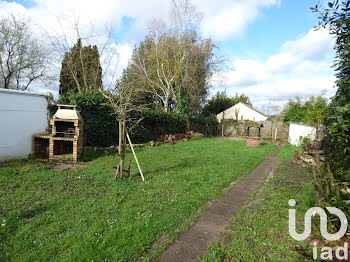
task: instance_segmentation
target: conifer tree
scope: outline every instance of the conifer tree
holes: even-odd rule
[[[102,89],[102,69],[100,63],[100,56],[96,45],[92,46],[83,46],[80,38],[77,42],[68,53],[67,51],[62,62],[62,66],[60,76],[60,80],[59,95],[65,95],[71,91],[75,93],[79,93],[83,91],[88,91],[93,88],[96,89]]]

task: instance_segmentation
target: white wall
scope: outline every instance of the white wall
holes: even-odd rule
[[[291,144],[298,146],[301,144],[302,140],[302,138],[306,137],[310,139],[312,141],[314,141],[316,137],[316,129],[315,127],[301,124],[294,123],[290,123],[289,128],[289,133],[288,142]]]
[[[239,103],[218,114],[217,117],[218,122],[220,122],[223,118],[226,119],[232,119],[236,120],[236,110],[238,113],[238,120],[262,121],[265,121],[268,117],[252,109],[244,104],[240,102]]]
[[[48,116],[46,95],[42,94],[14,90],[0,89],[0,161],[23,158],[27,157],[31,153],[32,135],[45,132],[48,125]]]

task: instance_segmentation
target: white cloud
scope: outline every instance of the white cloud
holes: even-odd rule
[[[313,95],[320,95],[324,90],[327,97],[334,95],[335,89],[333,88],[335,79],[333,72],[330,68],[333,62],[334,54],[333,48],[334,44],[334,40],[329,34],[327,30],[317,30],[311,29],[307,34],[293,41],[289,41],[282,45],[279,53],[271,56],[264,62],[248,59],[236,59],[233,65],[234,71],[224,73],[227,82],[221,86],[217,85],[216,90],[222,88],[226,88],[227,92],[232,95],[236,92],[246,94],[251,98],[254,105],[258,107],[270,101],[274,101],[280,104],[295,96],[306,97]]]
[[[271,56],[264,62],[250,59],[236,59],[233,64],[235,71],[223,73],[227,90],[232,93],[237,92],[245,93],[251,97],[254,103],[258,104],[271,99],[283,101],[296,95],[305,96],[312,94],[318,94],[324,89],[328,90],[328,95],[334,93],[333,84],[334,78],[330,69],[333,57],[333,41],[325,30],[314,31],[310,30],[307,34],[295,40],[286,42],[281,48],[279,53]],[[122,70],[126,67],[131,56],[133,44],[142,39],[147,31],[147,24],[151,19],[156,17],[166,19],[168,15],[169,0],[134,0],[130,1],[120,0],[103,0],[97,1],[75,0],[35,0],[35,5],[27,9],[21,5],[13,2],[9,3],[0,0],[0,16],[10,13],[20,14],[29,16],[36,23],[43,26],[50,32],[60,31],[60,27],[56,20],[66,21],[70,17],[71,24],[63,23],[63,28],[75,42],[75,35],[72,25],[75,19],[79,18],[80,25],[85,28],[93,22],[96,32],[103,33],[106,25],[112,24],[117,39],[122,37],[123,42],[111,45],[112,49],[117,47],[118,59],[113,61],[113,65],[118,65],[117,75],[121,74]],[[279,5],[281,0],[220,0],[216,1],[208,0],[191,0],[197,9],[204,14],[201,28],[205,36],[209,36],[216,40],[226,40],[242,35],[249,24],[258,19],[262,9]],[[132,18],[132,22],[126,30],[122,22],[123,17]],[[58,82],[52,88],[58,91]],[[123,32],[122,36],[117,34]],[[104,38],[100,36],[99,41]]]
[[[249,24],[258,18],[261,9],[264,8],[280,4],[280,0],[248,0],[242,1],[238,0],[232,1],[220,1],[220,5],[217,1],[200,1],[196,1],[198,9],[202,11],[204,15],[202,26],[202,30],[205,35],[213,38],[216,40],[225,40],[242,35]]]
[[[75,0],[34,0],[34,4],[29,8],[24,8],[21,4],[0,0],[0,16],[10,14],[29,17],[33,23],[39,26],[34,30],[39,34],[41,27],[51,34],[67,35],[70,47],[76,42],[76,33],[73,28],[76,21],[79,21],[79,26],[82,34],[88,34],[93,24],[93,31],[101,35],[93,40],[102,43],[106,26],[112,25],[114,32],[114,36],[120,41],[118,33],[123,32],[123,36],[122,43],[109,47],[112,49],[118,48],[118,53],[119,61],[113,60],[112,65],[118,65],[116,71],[118,77],[126,66],[131,55],[133,44],[143,38],[147,31],[147,25],[151,19],[156,18],[167,19],[170,0],[135,0],[131,1],[119,0],[101,0],[97,1]],[[237,0],[222,0],[218,1],[204,0],[193,0],[193,3],[204,16],[202,31],[207,36],[211,36],[216,40],[220,40],[230,38],[238,35],[242,33],[250,22],[252,22],[258,16],[260,8],[278,4],[280,0],[247,0],[243,1]],[[123,17],[128,17],[132,19],[132,22],[128,28],[123,28]],[[52,65],[52,71],[58,76],[61,63],[57,62],[56,65]],[[105,78],[110,82],[115,78],[110,71]],[[55,82],[50,89],[54,90],[57,94],[58,86],[58,82]],[[37,89],[44,89],[38,82]],[[43,37],[43,41],[48,39]]]
[[[26,10],[19,4],[13,2],[9,3],[0,0],[1,12],[7,12],[21,9],[21,12],[26,12],[35,20],[48,26],[54,26],[56,18],[70,17],[79,18],[81,25],[86,25],[93,21],[97,27],[102,28],[107,23],[112,23],[116,30],[121,30],[123,25],[122,20],[123,17],[130,17],[135,19],[131,26],[129,35],[134,39],[142,39],[147,29],[147,25],[150,20],[154,18],[158,18],[167,19],[170,0],[134,0],[130,1],[120,0],[101,0],[97,1],[75,0],[35,0],[35,5]],[[192,0],[198,11],[204,14],[202,26],[203,33],[207,36],[213,37],[216,40],[223,40],[234,37],[243,33],[249,23],[255,20],[258,16],[261,8],[265,8],[274,5],[279,5],[280,0],[220,0],[216,1],[208,0]]]

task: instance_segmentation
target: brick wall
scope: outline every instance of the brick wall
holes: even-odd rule
[[[276,129],[277,127],[277,140],[288,141],[289,126],[281,121],[275,122],[268,120],[260,122],[264,126],[261,130],[261,138],[267,140],[275,137]],[[245,124],[245,121],[236,121],[232,119],[226,119],[222,121],[220,128],[220,134],[222,134],[222,128],[223,130],[223,134],[227,136],[246,136],[247,132]],[[250,129],[250,136],[254,136],[258,134],[251,133],[258,131],[255,129]]]
[[[254,146],[259,146],[260,144],[261,139],[256,137],[247,137],[246,140],[246,145],[249,146],[256,147]]]

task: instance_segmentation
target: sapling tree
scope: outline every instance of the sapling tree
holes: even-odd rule
[[[119,140],[118,151],[120,158],[115,177],[123,177],[125,170],[124,171],[125,164],[125,160],[127,144],[129,142],[131,147],[130,139],[128,134],[139,124],[142,119],[139,117],[140,113],[145,107],[142,102],[142,98],[141,94],[140,89],[136,88],[133,82],[129,82],[126,84],[118,80],[116,87],[114,89],[107,92],[100,89],[101,93],[106,97],[108,101],[108,105],[110,105],[113,110],[116,120],[119,124]],[[135,159],[138,165],[135,153],[134,155]]]

